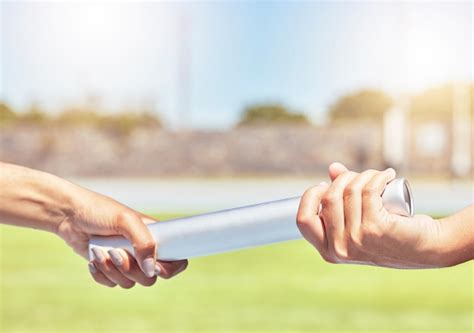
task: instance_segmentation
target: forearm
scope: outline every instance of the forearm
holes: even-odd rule
[[[55,232],[62,221],[72,215],[74,211],[72,194],[78,190],[76,186],[62,179],[50,174],[10,164],[0,162],[0,223],[9,224]]]
[[[474,205],[471,205],[455,214],[439,220],[442,232],[442,238],[440,242],[443,248],[442,252],[443,260],[446,264],[446,266],[450,266],[462,263],[474,259]]]

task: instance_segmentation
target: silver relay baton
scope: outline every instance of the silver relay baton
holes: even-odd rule
[[[166,261],[178,260],[226,252],[263,245],[302,238],[296,223],[296,215],[301,197],[295,197],[285,199],[236,208],[154,223],[147,225],[157,243],[157,258]],[[384,207],[391,213],[406,216],[412,216],[414,208],[410,186],[406,179],[401,178],[394,180],[387,185],[382,195]],[[134,253],[131,243],[125,238],[118,236],[100,236],[91,239],[89,245],[89,255],[92,261],[91,248],[96,247],[101,247],[107,250],[111,248],[124,248],[132,254]]]

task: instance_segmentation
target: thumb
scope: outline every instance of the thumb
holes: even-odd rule
[[[333,162],[335,163],[330,164],[329,169],[329,176],[331,180],[332,181],[333,181],[341,174],[349,170],[342,164],[338,162]]]
[[[141,269],[147,277],[151,277],[155,276],[156,254],[156,243],[151,233],[139,215],[133,212],[120,213],[117,222],[117,232],[122,235],[130,241],[133,246],[136,259]]]

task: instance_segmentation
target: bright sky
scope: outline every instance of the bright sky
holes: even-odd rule
[[[191,109],[187,121],[191,126],[211,128],[231,126],[245,105],[262,102],[280,102],[320,120],[329,105],[342,95],[364,87],[384,89],[394,95],[418,90],[448,81],[473,80],[473,21],[474,11],[472,3],[344,2],[192,2],[174,3],[130,2],[2,2],[1,6],[1,35],[0,97],[16,108],[24,108],[34,101],[55,112],[63,106],[80,102],[89,94],[99,95],[106,108],[156,101],[158,110],[168,123],[176,125],[179,95],[179,48],[182,35],[178,33],[183,22],[189,22],[191,33],[184,38],[191,41],[189,47]]]

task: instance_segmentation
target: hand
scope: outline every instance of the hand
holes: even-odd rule
[[[107,236],[118,235],[126,237],[132,244],[134,248],[136,259],[124,249],[113,249],[107,252],[99,248],[93,250],[94,260],[89,263],[89,269],[95,281],[101,284],[111,287],[119,285],[123,288],[131,288],[137,283],[146,286],[151,286],[156,282],[157,276],[164,278],[169,278],[183,271],[187,265],[187,260],[171,262],[157,262],[155,258],[156,243],[145,224],[155,222],[150,218],[139,213],[107,197],[83,189],[77,188],[78,193],[72,197],[78,198],[75,205],[76,209],[57,227],[57,233],[76,252],[88,260],[88,243],[93,235]]]
[[[328,170],[332,182],[330,186],[324,183],[307,190],[301,200],[297,218],[298,226],[304,237],[315,246],[325,260],[332,263],[347,263],[364,264],[400,268],[420,268],[448,266],[454,264],[443,246],[446,242],[446,225],[425,215],[418,215],[414,217],[404,217],[389,213],[383,206],[381,196],[386,185],[396,177],[393,168],[382,171],[369,170],[359,173],[351,172],[340,163],[333,163]]]
[[[157,275],[163,278],[169,278],[184,270],[188,264],[186,260],[171,262],[155,262],[155,252],[156,244],[146,225],[153,220],[109,198],[82,188],[51,174],[15,165],[0,162],[0,222],[13,225],[38,229],[55,233],[65,240],[78,254],[88,259],[88,242],[94,235],[105,236],[120,235],[128,239],[133,246],[136,259],[129,253],[122,249],[115,249],[105,252],[98,248],[93,251],[94,259],[89,265],[89,269],[94,279],[99,283],[112,287],[119,285],[124,288],[133,287],[136,282],[146,286],[154,285]]]

